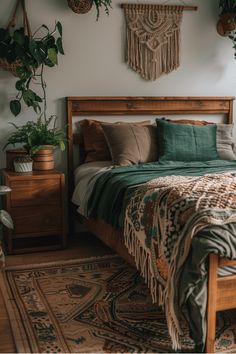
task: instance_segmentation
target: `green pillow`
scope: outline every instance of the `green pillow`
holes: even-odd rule
[[[178,124],[163,120],[156,119],[159,151],[159,160],[164,161],[168,160],[171,161],[205,161],[218,159],[218,155],[216,145],[216,133],[217,129],[216,124],[214,124],[203,126],[196,126],[189,124]]]

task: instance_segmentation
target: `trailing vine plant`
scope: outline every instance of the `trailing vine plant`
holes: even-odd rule
[[[111,7],[112,9],[112,0],[93,0],[93,4],[94,3],[96,7],[97,15],[96,20],[98,20],[100,15],[100,7],[104,6],[104,10],[107,16],[108,14],[109,16],[109,11]]]
[[[44,77],[44,73],[45,67],[54,67],[58,62],[58,54],[64,54],[62,42],[62,27],[61,22],[57,21],[54,28],[50,31],[48,27],[44,24],[37,29],[32,36],[26,35],[23,28],[17,29],[11,34],[9,29],[0,28],[0,58],[6,60],[10,63],[17,63],[16,74],[18,78],[15,84],[15,87],[18,92],[14,100],[10,100],[10,111],[16,116],[21,112],[22,104],[23,102],[27,106],[33,108],[35,112],[39,114],[42,112],[46,120],[46,109],[47,105],[46,96],[46,83]],[[42,92],[39,94],[35,87],[40,86]]]

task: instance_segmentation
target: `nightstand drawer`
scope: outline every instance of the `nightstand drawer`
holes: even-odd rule
[[[24,206],[49,204],[52,205],[56,205],[60,203],[61,194],[60,193],[60,180],[54,179],[37,179],[33,180],[23,180],[11,181],[10,186],[13,189],[10,195],[12,207]]]
[[[53,231],[60,230],[62,226],[61,209],[59,206],[50,206],[50,208],[46,206],[42,206],[41,208],[37,207],[29,207],[15,208],[11,209],[11,214],[14,224],[14,234],[35,233],[48,232]]]

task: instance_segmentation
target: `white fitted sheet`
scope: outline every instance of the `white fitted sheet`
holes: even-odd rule
[[[73,203],[78,206],[77,210],[82,216],[88,217],[88,212],[87,207],[89,198],[93,189],[95,183],[98,177],[99,177],[104,173],[113,167],[111,161],[97,161],[95,162],[91,162],[80,165],[75,171],[74,173],[75,187],[74,192],[72,198]]]

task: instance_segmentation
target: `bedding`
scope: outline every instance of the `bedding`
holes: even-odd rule
[[[101,126],[101,122],[95,120],[91,120],[85,119],[79,122],[82,132],[84,144],[85,156],[85,162],[102,161],[106,161],[111,160],[111,157],[109,149],[107,145],[103,130]]]
[[[171,176],[177,176],[174,178],[187,178],[189,183],[196,180],[196,176],[208,175],[212,178],[235,182],[236,162],[232,161],[217,160],[204,162],[175,162],[171,161],[142,164],[115,168],[101,174],[96,180],[88,201],[87,211],[89,217],[98,217],[117,228],[122,228],[127,219],[125,219],[125,211],[128,205],[132,216],[133,230],[140,230],[140,220],[151,217],[153,211],[150,204],[150,211],[138,217],[136,204],[140,201],[136,193],[140,193],[140,184],[143,191],[150,190],[151,181],[148,187],[147,182],[156,179],[163,182]],[[203,230],[197,230],[190,249],[184,249],[188,255],[177,268],[179,281],[177,287],[174,283],[174,288],[179,290],[178,295],[172,293],[171,300],[167,307],[172,310],[172,319],[168,324],[175,348],[179,347],[178,336],[178,318],[182,312],[190,327],[190,333],[196,344],[197,351],[204,349],[206,331],[205,324],[205,317],[207,293],[207,256],[209,252],[218,253],[225,257],[236,259],[236,241],[235,237],[236,231],[236,223],[233,222],[235,217],[234,189],[229,191],[233,197],[231,208],[226,208],[221,216],[232,214],[231,223],[224,225],[214,225],[210,227],[205,222]],[[152,260],[152,271],[155,276],[148,276],[147,268],[143,267],[143,274],[147,281],[150,289],[154,289],[157,268],[163,276],[165,268],[163,262],[157,259],[156,248],[157,231],[150,229],[144,231],[146,247],[152,249],[152,256],[156,258],[157,263]],[[142,272],[142,264],[146,263],[147,253],[141,251],[138,264]],[[127,238],[127,246],[134,245],[137,239],[134,232],[132,239]],[[161,188],[157,188],[149,195],[150,199],[156,198],[155,193]],[[162,295],[168,295],[162,280]],[[171,260],[172,249],[170,245],[169,250]],[[133,209],[129,201],[135,202]],[[160,296],[159,302],[163,302],[163,296]],[[171,268],[176,267],[171,263]],[[155,293],[155,289],[153,293],[155,301]],[[184,182],[183,187],[187,190]],[[214,197],[214,187],[212,191]],[[208,198],[204,202],[208,202]],[[225,202],[223,197],[222,202]]]
[[[236,156],[234,152],[233,131],[233,124],[217,124],[216,127],[217,127],[216,136],[216,142],[217,152],[219,156],[220,159],[227,160],[236,160]],[[208,125],[213,123],[205,121],[193,120],[187,120],[183,119],[177,120],[171,120],[164,118],[163,117],[162,121],[163,120],[173,123],[182,124],[189,124],[193,125],[202,126]]]
[[[89,119],[84,119],[79,122],[79,126],[81,127],[84,145],[85,158],[85,162],[107,161],[111,160],[111,155],[101,124],[106,122]],[[116,126],[121,124],[127,127],[131,124],[136,125],[145,125],[150,124],[150,120],[145,121],[130,123],[119,122],[111,123],[105,123],[111,126]]]
[[[158,140],[159,160],[186,161],[203,161],[214,160],[218,158],[218,155],[216,145],[216,132],[217,128],[215,124],[200,126],[189,124],[179,124],[168,122],[164,120],[156,119]]]
[[[236,156],[233,149],[234,149],[233,134],[233,125],[231,124],[217,124],[217,131],[216,135],[217,147],[217,151],[220,159],[229,160],[236,160]]]
[[[112,161],[98,161],[94,162],[91,162],[83,164],[76,168],[74,174],[75,188],[72,197],[72,202],[78,206],[77,210],[82,216],[88,217],[88,213],[87,209],[88,201],[94,185],[98,177],[104,173],[112,168]]]
[[[157,161],[158,157],[157,138],[157,131],[156,127],[150,124],[147,125],[125,124],[116,125],[106,124],[103,123],[102,126],[110,151],[112,158],[113,164],[123,166],[140,163],[148,162]]]

